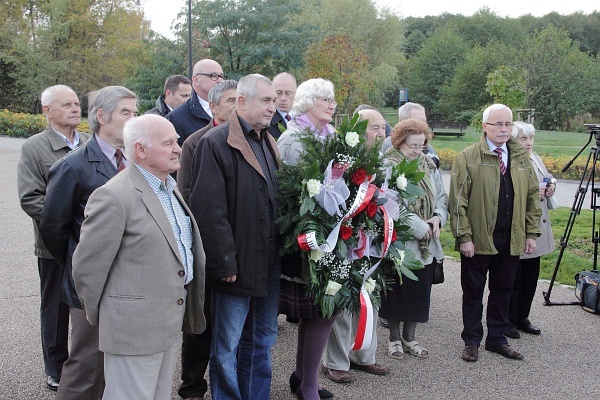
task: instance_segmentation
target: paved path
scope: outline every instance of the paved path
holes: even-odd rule
[[[525,362],[512,361],[482,350],[478,363],[467,363],[461,360],[461,296],[458,262],[448,261],[446,265],[446,282],[433,288],[430,323],[418,326],[417,339],[432,352],[428,360],[408,356],[401,362],[386,357],[387,331],[378,327],[379,340],[378,361],[392,367],[392,373],[385,377],[372,376],[362,372],[356,372],[357,382],[347,385],[334,384],[320,374],[321,384],[335,394],[337,399],[536,399],[599,399],[600,388],[597,384],[600,318],[585,312],[575,306],[551,307],[543,306],[541,294],[548,284],[540,281],[531,319],[543,329],[542,336],[526,335],[510,343],[525,355]],[[39,331],[39,286],[33,248],[31,221],[19,208],[16,189],[16,166],[22,139],[0,138],[0,320],[0,400],[27,399],[54,399],[54,393],[45,390]],[[287,323],[280,317],[280,334],[273,353],[273,370],[272,399],[296,399],[289,392],[287,381],[294,365],[296,326]],[[554,302],[574,300],[572,288],[555,286],[551,296]],[[179,382],[178,374],[174,380],[174,391]]]

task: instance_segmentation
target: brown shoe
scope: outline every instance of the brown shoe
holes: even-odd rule
[[[507,358],[517,360],[522,360],[524,359],[523,355],[522,355],[513,349],[508,344],[498,345],[491,345],[485,344],[485,350],[499,354]]]
[[[350,368],[355,369],[361,370],[370,374],[377,375],[386,375],[390,373],[390,368],[384,365],[383,365],[376,363],[369,365],[362,365],[351,362],[350,364]]]
[[[472,345],[466,345],[463,350],[462,355],[462,359],[469,362],[474,362],[478,360],[478,346]]]
[[[332,381],[338,383],[352,383],[355,379],[354,375],[348,371],[337,370],[328,368],[322,365],[322,370],[325,375]]]

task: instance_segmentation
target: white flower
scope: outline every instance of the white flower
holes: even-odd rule
[[[372,293],[376,286],[376,283],[374,279],[370,278],[369,277],[365,283],[365,288],[368,294]]]
[[[407,179],[405,176],[405,174],[401,174],[401,175],[397,177],[396,184],[396,185],[398,189],[403,191],[406,190],[407,184]]]
[[[355,132],[347,132],[345,138],[346,143],[351,147],[355,147],[359,142],[359,135]]]
[[[332,281],[328,281],[328,282],[327,286],[325,290],[325,294],[332,296],[336,296],[335,295],[339,290],[342,286],[342,285],[336,282]]]
[[[308,256],[310,260],[317,262],[323,258],[324,254],[324,252],[317,250],[311,250]]]
[[[405,257],[405,251],[403,250],[398,250],[399,255],[400,253],[400,258],[396,258],[395,257],[396,265],[400,265],[402,264]]]
[[[316,195],[321,191],[322,185],[320,181],[316,179],[309,179],[306,185],[310,197],[312,197]]]

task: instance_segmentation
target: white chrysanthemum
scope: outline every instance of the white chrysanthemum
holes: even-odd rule
[[[315,179],[309,179],[307,183],[307,189],[310,197],[312,197],[316,195],[320,192],[322,187],[322,184],[319,180]]]
[[[406,188],[408,183],[406,176],[405,178],[405,174],[401,174],[401,175],[397,177],[396,184],[396,185],[398,189],[403,191],[407,189]]]
[[[359,142],[359,136],[357,132],[347,132],[345,138],[346,143],[351,147],[355,147]]]
[[[325,253],[319,250],[311,250],[308,256],[310,260],[317,262],[323,258],[324,254]]]
[[[333,296],[337,293],[342,286],[342,285],[336,282],[332,281],[328,281],[328,282],[327,286],[325,290],[325,294]]]
[[[365,288],[368,294],[372,293],[376,286],[376,283],[374,279],[370,278],[369,277],[365,283]]]

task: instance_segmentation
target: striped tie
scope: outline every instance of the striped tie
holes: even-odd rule
[[[116,148],[115,153],[117,168],[118,172],[120,172],[126,168],[126,166],[123,159],[123,155],[121,150]]]
[[[503,152],[501,148],[500,149],[499,147],[494,150],[497,154],[499,158],[500,166],[500,171],[502,175],[504,175],[506,171],[506,166],[503,160],[502,155]]]

